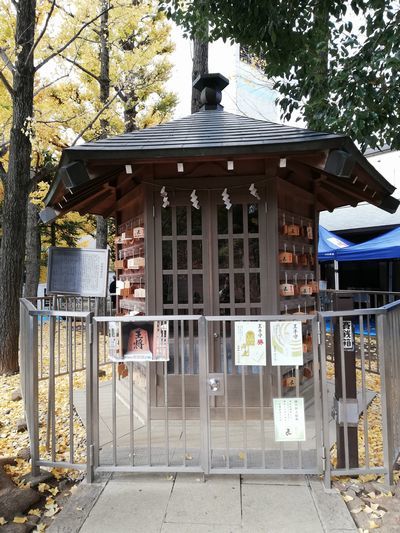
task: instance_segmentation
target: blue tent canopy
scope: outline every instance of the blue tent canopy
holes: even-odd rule
[[[353,244],[352,243],[343,238],[338,236],[324,228],[323,226],[319,226],[318,256],[318,261],[332,261],[336,259],[336,255],[337,251],[345,249]]]
[[[368,260],[391,259],[400,259],[400,227],[380,236],[365,242],[345,248],[336,250],[334,259],[340,261]]]

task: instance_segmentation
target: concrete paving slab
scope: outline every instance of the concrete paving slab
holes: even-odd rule
[[[168,523],[164,523],[161,529],[161,533],[227,533],[243,533],[243,530],[241,526],[230,526],[216,525],[194,524],[184,524]]]
[[[356,532],[357,528],[353,520],[345,503],[339,493],[332,491],[328,493],[324,490],[321,480],[314,478],[309,478],[311,493],[313,499],[323,526],[326,533],[351,532]]]
[[[242,484],[270,485],[285,485],[306,486],[308,482],[304,475],[242,475]]]
[[[211,476],[205,482],[197,475],[178,474],[175,483],[168,506],[165,522],[170,523],[213,525],[217,529],[221,526],[241,526],[241,510],[240,479],[239,475],[231,476]]]
[[[249,532],[278,533],[324,533],[324,531],[308,487],[288,485],[283,486],[273,485],[259,485],[243,484],[242,489],[242,501],[243,531]]]
[[[128,475],[124,477],[117,477],[107,484],[92,511],[83,525],[80,533],[97,533],[101,532],[124,533],[131,531],[151,533],[159,533],[166,511],[174,481],[163,477]]]

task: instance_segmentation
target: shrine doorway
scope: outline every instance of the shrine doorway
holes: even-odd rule
[[[267,256],[267,229],[265,191],[259,186],[255,196],[251,195],[248,186],[230,189],[229,198],[222,198],[221,190],[196,190],[194,203],[198,202],[198,210],[193,204],[190,191],[175,191],[168,196],[169,206],[164,209],[158,201],[155,214],[156,314],[170,315],[244,316],[265,314],[269,311],[267,284],[268,273]],[[187,331],[181,332],[178,321],[171,324],[170,337],[171,341],[170,360],[167,366],[157,364],[152,377],[152,405],[164,407],[165,387],[168,387],[168,408],[179,415],[182,398],[182,371],[185,375],[185,402],[193,417],[198,417],[199,397],[199,347],[195,322],[188,322]],[[270,381],[264,376],[264,391],[259,390],[259,372],[268,373],[268,368],[251,367],[239,368],[234,365],[232,322],[208,323],[208,376],[219,375],[226,371],[230,396],[230,406],[233,418],[242,405],[242,373],[245,373],[247,394],[246,401],[248,407],[259,408],[261,393],[266,398],[271,398]],[[214,407],[223,409],[225,398],[216,395],[211,399]]]

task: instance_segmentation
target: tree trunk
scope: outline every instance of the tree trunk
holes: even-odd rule
[[[308,106],[306,106],[304,115],[309,128],[316,130],[321,129],[319,114],[325,111],[328,101],[329,95],[328,72],[328,54],[330,37],[329,18],[330,3],[329,0],[320,0],[315,4],[314,11],[314,26],[313,31],[319,44],[318,49],[312,56],[312,68],[314,72],[314,83],[310,89]]]
[[[108,228],[107,219],[106,219],[101,216],[96,216],[96,248],[106,249],[107,248],[107,244]]]
[[[109,18],[108,11],[105,11],[100,18],[100,75],[100,101],[103,106],[108,102],[110,94],[109,60],[109,29],[108,22]],[[100,216],[96,216],[96,248],[107,249],[107,220]],[[106,138],[108,133],[109,125],[109,120],[103,116],[100,120],[100,125],[101,129],[100,138]],[[109,0],[100,0],[100,8],[102,12],[109,7]]]
[[[30,118],[33,114],[34,65],[31,51],[34,41],[36,0],[26,0],[16,3],[16,27],[15,40],[18,53],[13,78],[13,93],[12,98],[13,112],[10,138],[9,161],[7,173],[3,176],[4,190],[3,217],[3,234],[0,253],[0,373],[7,374],[18,371],[19,300],[22,290],[26,231],[27,209],[30,181],[31,145],[29,132]]]
[[[200,75],[208,73],[208,41],[205,42],[195,37],[193,41],[193,57],[192,78],[192,82]],[[192,87],[191,114],[198,112],[202,105],[200,101],[200,91]]]
[[[28,206],[27,222],[26,243],[25,277],[24,297],[28,298],[36,298],[40,275],[40,269],[41,247],[40,233],[38,223],[38,216],[39,210],[37,205],[29,201]]]

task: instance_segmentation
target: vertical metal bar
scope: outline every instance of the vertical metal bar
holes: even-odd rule
[[[369,440],[368,425],[368,408],[366,394],[366,380],[365,357],[364,334],[364,328],[363,315],[360,315],[359,318],[360,340],[360,348],[361,370],[362,401],[363,423],[364,436],[365,458],[365,467],[369,468],[369,445],[368,438]]]
[[[94,472],[99,465],[100,457],[99,459],[100,448],[99,425],[99,386],[98,371],[99,367],[98,346],[98,324],[92,315],[92,318],[91,316],[93,341],[91,354],[93,361],[92,388],[93,433],[94,455],[93,462]],[[86,342],[86,353],[88,353],[88,342]],[[90,331],[89,333],[89,339],[90,337]]]
[[[247,423],[246,402],[245,379],[245,375],[243,371],[241,374],[241,381],[242,401],[242,405],[243,427],[243,436],[244,458],[244,468],[247,468],[248,460],[247,437]]]
[[[116,403],[116,366],[114,363],[112,366],[112,433],[113,461],[113,465],[116,466],[117,462],[117,425],[116,418],[117,414]]]
[[[319,471],[323,472],[323,465],[321,464],[322,454],[322,448],[323,442],[320,441],[323,437],[322,420],[323,413],[322,415],[321,396],[322,392],[320,386],[320,381],[326,378],[326,374],[324,375],[320,369],[319,356],[319,336],[318,321],[314,317],[311,323],[312,337],[313,368],[314,392],[314,407],[316,443],[316,464]]]
[[[331,488],[331,475],[330,444],[329,426],[330,416],[327,391],[327,380],[326,357],[326,322],[325,318],[320,318],[320,327],[321,343],[319,347],[319,350],[321,370],[320,374],[321,376],[322,402],[322,423],[323,429],[322,433],[323,439],[323,450],[324,452],[322,457],[324,470],[324,486],[327,488]],[[331,320],[331,330],[330,334],[332,340],[334,334]],[[315,372],[315,379],[317,379],[317,372]],[[319,458],[317,454],[317,462]]]
[[[227,359],[227,350],[226,327],[226,321],[222,321],[223,359],[224,385],[224,406],[225,428],[226,457],[226,466],[229,470],[230,466],[230,438],[229,431],[230,433],[229,420],[229,406],[228,385],[228,381],[227,374],[228,376]],[[231,328],[231,340],[233,337],[233,333]],[[231,345],[233,346],[233,342]]]
[[[347,402],[346,379],[345,356],[344,352],[343,339],[343,316],[339,316],[339,327],[340,345],[340,349],[342,380],[342,396],[344,420],[343,422],[344,430],[345,459],[345,467],[348,472],[349,468],[349,444],[348,431],[347,408]]]
[[[54,326],[55,317],[50,316],[49,323],[50,321],[49,330],[49,340],[50,344],[49,351],[49,373],[48,396],[47,432],[47,436],[46,445],[49,450],[51,445],[51,456],[53,461],[55,461],[55,365],[54,342]]]
[[[87,437],[86,458],[87,483],[92,483],[94,479],[94,464],[93,460],[94,444],[94,440],[93,435],[94,431],[93,416],[93,378],[95,366],[95,363],[93,359],[91,332],[92,317],[91,315],[85,319],[85,332],[87,340],[86,346],[88,347],[88,353],[86,359],[87,363],[86,368],[86,430]],[[81,332],[82,344],[83,342],[83,319],[81,319]]]
[[[300,396],[300,375],[299,368],[298,364],[295,368],[296,386],[296,397],[299,398]],[[298,449],[298,466],[300,470],[302,467],[302,448],[301,441],[298,441],[297,445]]]
[[[265,434],[264,411],[264,379],[263,381],[264,369],[266,367],[260,366],[259,369],[259,380],[260,402],[260,424],[261,438],[262,460],[262,468],[264,469],[266,468],[265,447]]]
[[[74,387],[73,384],[74,371],[73,364],[73,342],[72,327],[73,319],[70,317],[67,318],[68,334],[68,338],[67,340],[69,348],[69,388],[69,426],[70,444],[69,448],[70,462],[74,464],[74,423],[73,419],[74,415],[73,394]]]
[[[392,333],[388,327],[387,318],[387,314],[384,315],[380,314],[376,316],[376,331],[379,342],[378,351],[381,371],[380,375],[381,381],[381,410],[382,418],[383,440],[385,479],[386,484],[390,487],[393,483],[393,469],[392,471],[394,456],[392,415],[390,402],[392,386],[390,373],[391,371],[386,359],[390,359],[390,347],[389,343]]]
[[[133,378],[133,372],[134,366],[133,362],[128,363],[129,381],[129,428],[130,436],[129,434],[130,446],[130,450],[131,466],[134,466],[135,462],[135,458],[134,435],[134,401]]]
[[[164,370],[164,411],[165,433],[165,443],[166,463],[165,461],[166,466],[169,466],[169,434],[168,411],[168,375],[167,362],[163,362]],[[179,363],[178,350],[175,351],[176,356],[175,360]],[[174,326],[178,324],[174,321]],[[177,339],[177,336],[174,338]],[[176,329],[178,328],[173,328]]]
[[[281,366],[276,366],[277,376],[277,390],[278,398],[282,398],[282,377]],[[280,469],[284,469],[283,452],[283,442],[281,441],[279,442],[280,462]]]
[[[181,320],[180,328],[181,332],[181,387],[181,392],[182,414],[182,426],[183,448],[183,465],[186,466],[187,443],[186,426],[186,415],[185,392],[185,344],[184,333],[185,335],[184,326],[184,322],[185,321]]]
[[[210,472],[211,458],[210,435],[210,429],[209,425],[210,421],[208,389],[208,324],[205,317],[203,316],[199,318],[198,326],[199,346],[199,387],[201,436],[201,448],[200,452],[201,464],[204,473],[207,474]]]
[[[33,476],[38,476],[40,473],[40,468],[37,464],[40,458],[39,451],[39,408],[38,404],[39,400],[38,385],[38,351],[37,347],[38,337],[38,320],[36,316],[30,316],[26,312],[26,317],[29,322],[27,325],[28,330],[27,355],[26,367],[27,371],[29,388],[26,394],[29,401],[27,402],[29,415],[27,417],[30,440],[31,464],[31,471]]]

